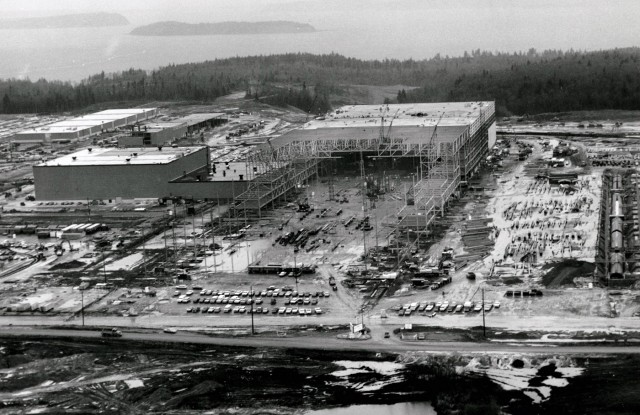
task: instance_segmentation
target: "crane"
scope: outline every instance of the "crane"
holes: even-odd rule
[[[400,109],[397,109],[393,116],[392,115],[391,120],[388,128],[386,133],[385,135],[384,128],[384,116],[382,117],[381,124],[381,129],[380,134],[382,143],[383,142],[388,142],[390,139],[390,134],[393,122],[397,116]]]
[[[277,153],[271,142],[271,138],[269,138],[268,137],[267,142],[271,150],[271,157],[274,163],[274,165],[277,160]]]
[[[432,134],[430,138],[429,145],[430,147],[433,143],[434,139],[437,135],[437,130],[438,126],[444,115],[444,112],[443,112],[436,123]]]

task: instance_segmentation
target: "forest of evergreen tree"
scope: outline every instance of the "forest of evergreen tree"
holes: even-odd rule
[[[345,85],[403,85],[408,88],[398,91],[397,102],[421,102],[495,100],[498,115],[608,109],[640,109],[640,48],[626,48],[591,52],[550,50],[542,52],[534,50],[516,53],[498,53],[476,50],[459,57],[437,56],[424,60],[362,60],[334,54],[316,55],[303,53],[229,58],[189,64],[171,65],[151,71],[132,69],[112,74],[96,74],[76,84],[42,79],[36,81],[12,79],[0,80],[0,113],[47,113],[73,111],[95,104],[159,101],[187,101],[208,102],[235,91],[246,91],[247,96],[278,106],[294,106],[306,112],[321,113],[331,109],[333,95]]]

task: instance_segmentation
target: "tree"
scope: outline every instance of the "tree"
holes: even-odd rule
[[[11,101],[8,95],[5,92],[2,102],[2,112],[5,113],[11,113]]]

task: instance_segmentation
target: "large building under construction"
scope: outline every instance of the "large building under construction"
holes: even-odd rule
[[[411,159],[416,167],[414,184],[408,192],[410,203],[406,203],[399,213],[399,226],[401,230],[425,231],[438,212],[442,212],[450,199],[477,171],[496,139],[495,106],[493,102],[454,102],[450,103],[430,103],[344,106],[327,115],[308,122],[302,128],[277,137],[258,147],[248,157],[248,189],[236,198],[237,208],[258,216],[277,199],[284,197],[302,181],[313,175],[324,160],[354,156],[369,160],[396,160]],[[253,171],[269,173],[252,176]]]
[[[406,170],[410,168],[413,180],[405,192],[405,203],[398,213],[400,231],[426,232],[436,215],[443,212],[448,201],[477,171],[496,139],[494,102],[462,102],[458,103],[432,103],[344,106],[325,116],[316,118],[301,127],[247,149],[239,159],[210,159],[204,150],[194,148],[176,149],[149,148],[109,150],[103,149],[85,150],[34,167],[37,197],[44,200],[166,197],[177,196],[201,199],[234,201],[235,212],[240,211],[243,217],[261,216],[263,211],[292,195],[300,185],[317,176],[332,170],[335,165],[352,167],[345,174],[364,175],[364,165],[401,166]],[[332,183],[328,183],[330,200]]]

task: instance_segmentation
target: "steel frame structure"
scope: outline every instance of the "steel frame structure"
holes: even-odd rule
[[[369,156],[380,158],[416,157],[420,159],[419,176],[412,190],[414,206],[406,205],[398,212],[398,229],[425,234],[438,213],[443,214],[447,203],[458,188],[462,180],[466,180],[488,151],[486,136],[490,124],[495,120],[494,105],[492,104],[480,111],[480,116],[454,139],[438,139],[437,134],[426,136],[418,142],[392,136],[392,132],[379,134],[357,138],[349,137],[348,128],[342,137],[317,138],[313,139],[282,137],[257,147],[247,156],[249,186],[245,192],[236,198],[236,208],[261,216],[261,210],[279,198],[284,197],[298,185],[317,174],[321,160],[335,158],[342,153],[355,153],[362,152]]]

